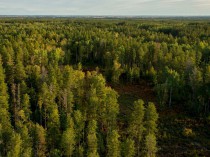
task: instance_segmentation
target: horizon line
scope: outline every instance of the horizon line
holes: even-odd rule
[[[79,15],[65,15],[53,14],[55,15],[51,14],[52,15],[48,14],[37,14],[31,15],[33,14],[27,14],[29,15],[25,14],[21,15],[22,14],[12,15],[8,15],[4,14],[6,15],[0,15],[0,17],[102,17],[100,18],[105,17],[129,17],[127,18],[132,17],[130,18],[134,17],[138,18],[139,16],[139,18],[146,17],[210,17],[210,15],[81,15],[83,14]]]

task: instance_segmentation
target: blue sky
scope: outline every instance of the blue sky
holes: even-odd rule
[[[210,15],[210,0],[0,0],[0,15]]]

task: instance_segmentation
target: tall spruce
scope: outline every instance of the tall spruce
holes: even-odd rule
[[[6,154],[9,150],[8,150],[10,138],[11,138],[12,130],[10,119],[10,115],[8,110],[9,110],[8,98],[9,98],[7,91],[7,86],[5,82],[5,77],[4,70],[2,66],[2,62],[1,57],[0,55],[0,130],[1,128],[0,139],[0,156],[5,156]]]
[[[90,157],[99,157],[98,151],[98,147],[97,132],[97,122],[94,120],[90,120],[92,121],[89,121],[88,125],[87,142],[88,148],[87,152],[87,156]]]
[[[140,99],[140,100],[135,101],[134,104],[134,110],[132,112],[129,123],[128,132],[129,136],[134,139],[136,147],[137,152],[137,156],[141,155],[140,154],[140,150],[141,142],[143,137],[143,133],[145,128],[144,127],[144,116],[145,112],[144,101]]]

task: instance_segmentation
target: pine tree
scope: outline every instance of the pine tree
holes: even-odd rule
[[[88,147],[87,156],[90,157],[99,157],[99,155],[97,151],[98,148],[96,132],[97,126],[97,124],[95,120],[90,120],[92,121],[89,121],[88,127],[87,142]]]
[[[120,69],[121,65],[117,60],[117,59],[113,61],[112,76],[111,81],[114,83],[118,83],[119,81],[120,74],[122,73],[122,70]]]
[[[25,115],[25,116],[26,119],[24,120],[29,121],[30,119],[31,114],[30,103],[30,98],[28,94],[24,94],[22,100],[22,109]]]
[[[140,147],[142,139],[144,128],[145,130],[144,125],[144,111],[145,113],[144,101],[140,99],[140,100],[134,102],[134,109],[131,115],[131,116],[128,129],[129,136],[133,138],[135,140],[137,149],[137,156],[141,155],[140,154]]]
[[[7,86],[5,82],[5,79],[4,70],[2,66],[1,55],[0,58],[0,124],[1,128],[0,145],[0,155],[5,155],[5,154],[8,150],[8,146],[11,136],[12,132],[12,128],[11,125],[9,111],[8,113],[9,108],[8,99]]]
[[[98,107],[99,103],[99,101],[96,91],[96,87],[95,89],[92,85],[88,93],[89,101],[89,110],[88,114],[89,118],[94,119],[96,119],[97,115],[96,115],[99,105]]]
[[[17,62],[15,66],[15,79],[16,83],[19,83],[27,77],[25,71],[25,69],[23,63],[19,60],[17,60]]]
[[[61,140],[61,147],[63,148],[63,152],[65,156],[71,157],[73,154],[74,149],[75,151],[75,136],[76,136],[74,128],[74,124],[72,119],[70,115],[68,113],[67,120],[67,129],[63,132]]]
[[[55,95],[54,91],[55,89],[52,83],[49,87],[45,82],[42,87],[42,90],[40,94],[39,101],[39,108],[44,118],[44,128],[47,129],[47,142],[49,149],[50,147],[51,152],[57,151],[56,148],[57,150],[59,146],[60,134],[60,121],[58,107],[56,102],[55,101]]]
[[[34,156],[41,157],[45,157],[47,152],[46,143],[46,132],[44,128],[38,124],[37,123],[34,127],[33,138],[34,136],[33,143],[33,151]]]
[[[27,126],[29,125],[24,124],[26,125],[22,126],[20,134],[21,135],[22,143],[21,148],[22,146],[21,153],[21,157],[31,157],[32,155],[32,140],[30,134],[31,129],[30,131],[28,127]]]
[[[107,136],[107,157],[120,157],[121,153],[120,155],[120,143],[119,138],[120,136],[116,130],[113,130],[109,132]]]
[[[122,147],[122,156],[125,157],[134,157],[136,152],[135,151],[135,145],[134,140],[133,140],[130,138],[126,138],[126,139],[123,144]]]
[[[150,134],[150,132],[146,137],[145,141],[146,151],[146,156],[149,157],[155,157],[156,155],[157,149],[156,138],[154,134]]]
[[[62,146],[64,150],[64,155],[70,157],[71,157],[75,148],[75,134],[73,128],[67,128],[66,132],[65,130],[62,136]]]
[[[26,157],[27,157],[31,156],[32,152],[32,143],[30,133],[31,129],[32,131],[31,126],[32,122],[30,120],[30,116],[31,112],[30,108],[29,95],[27,94],[23,94],[25,95],[21,96],[21,91],[18,92],[18,102],[19,100],[18,104],[19,104],[16,111],[17,111],[16,123],[15,124],[16,128],[16,132],[20,134],[22,140],[21,151],[21,156]]]
[[[75,110],[73,115],[74,121],[74,128],[76,133],[75,135],[75,139],[77,147],[76,148],[76,152],[77,156],[83,156],[84,146],[85,126],[85,118],[80,111],[81,110]]]
[[[169,95],[169,107],[171,107],[172,101],[173,91],[175,88],[176,87],[179,85],[180,78],[179,73],[178,74],[175,70],[171,69],[168,69],[170,68],[166,67],[166,77],[167,75],[166,83],[168,87]]]
[[[156,110],[156,108],[154,104],[155,103],[149,102],[148,104],[148,108],[147,106],[145,114],[146,122],[146,130],[147,134],[155,134],[157,131],[157,126],[158,114]]]
[[[10,143],[10,149],[7,155],[9,157],[20,157],[21,149],[22,142],[21,137],[18,133],[13,132],[13,133]]]
[[[157,126],[158,114],[156,110],[156,108],[154,104],[150,102],[149,102],[147,107],[145,117],[146,115],[146,122],[145,126],[146,130],[145,145],[146,152],[146,156],[151,157],[155,157],[156,155],[157,150],[156,141]]]
[[[116,119],[119,112],[119,105],[117,101],[118,96],[117,92],[110,88],[111,87],[107,87],[103,90],[105,90],[106,96],[104,99],[103,104],[104,102],[104,111],[100,113],[102,113],[102,121],[105,121],[104,124],[107,125],[107,126],[110,130],[118,128],[116,126]]]

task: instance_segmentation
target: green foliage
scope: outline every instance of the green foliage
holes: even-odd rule
[[[0,25],[0,142],[0,156],[54,156],[121,156],[137,156],[144,155],[145,151],[147,156],[154,156],[157,151],[156,146],[157,123],[158,115],[154,104],[149,103],[147,108],[143,100],[135,101],[131,113],[122,125],[119,119],[123,112],[118,103],[118,94],[110,86],[119,84],[121,80],[125,83],[138,83],[142,79],[149,80],[151,87],[155,86],[155,91],[158,98],[158,105],[165,109],[167,103],[169,107],[183,106],[185,111],[193,115],[206,116],[210,113],[209,99],[210,95],[210,55],[209,22],[202,20],[197,21],[185,20],[137,20],[126,20],[122,19],[102,20],[92,19],[92,20],[64,18],[60,19],[20,18],[0,18]],[[125,97],[121,96],[119,102],[125,101]],[[123,149],[120,153],[121,143]],[[98,67],[96,71],[92,71],[96,67]]]
[[[0,116],[0,122],[3,128],[8,129],[10,128],[10,121],[8,109],[9,109],[8,99],[7,86],[5,82],[5,79],[4,70],[2,66],[1,55],[0,57],[0,111],[1,109]]]
[[[120,136],[116,130],[113,130],[109,132],[107,136],[107,148],[108,154],[107,152],[107,157],[120,157],[120,143],[119,138]]]
[[[9,97],[7,91],[7,86],[5,82],[5,79],[4,70],[2,66],[1,54],[0,57],[0,149],[0,155],[4,156],[9,151],[11,147],[8,145],[10,144],[9,142],[12,135],[12,129],[10,120],[9,107],[8,99]],[[17,152],[13,152],[19,154],[18,149],[20,148],[17,148]],[[9,153],[12,155],[12,152]],[[21,139],[16,139],[19,140]],[[15,134],[14,136],[16,136]],[[19,147],[18,145],[17,147]]]
[[[19,157],[21,152],[21,147],[22,143],[21,136],[19,134],[15,133],[13,133],[10,143],[10,150],[7,155],[9,157]]]
[[[61,144],[64,151],[64,155],[69,157],[72,156],[73,152],[75,148],[75,133],[73,128],[72,127],[68,128],[67,128],[66,132],[65,130],[62,136]]]
[[[74,111],[73,120],[74,118],[74,128],[76,133],[75,136],[75,140],[78,146],[76,147],[76,151],[79,156],[82,156],[84,150],[83,147],[81,143],[84,137],[85,125],[85,118],[79,110],[75,110],[77,111]]]
[[[33,150],[34,156],[44,157],[48,155],[45,154],[47,154],[46,137],[46,132],[44,128],[38,124],[35,124],[34,128],[33,137]]]
[[[129,138],[127,138],[122,145],[122,156],[125,157],[134,157],[135,155],[135,145],[134,140],[133,140]]]
[[[144,130],[144,125],[143,121],[144,117],[144,109],[145,111],[144,105],[144,101],[140,99],[140,100],[134,102],[134,111],[132,112],[129,124],[128,132],[131,134],[129,135],[136,138],[140,141],[142,138],[142,134]]]
[[[147,134],[155,134],[157,131],[157,127],[158,113],[157,113],[155,105],[153,103],[149,102],[148,105],[147,109],[146,107],[145,116],[146,123],[145,125]]]
[[[120,68],[121,66],[120,62],[119,64],[117,60],[114,60],[113,63],[112,77],[111,81],[114,83],[118,83],[119,82],[119,78],[122,70]]]
[[[141,155],[140,154],[140,147],[143,135],[143,132],[145,128],[144,127],[144,116],[145,112],[144,101],[140,99],[140,100],[135,101],[134,104],[134,109],[131,115],[130,122],[129,121],[128,133],[130,136],[131,137],[135,140],[135,144],[137,148],[137,156]]]
[[[98,143],[96,135],[97,124],[95,120],[91,120],[90,122],[89,120],[88,128],[87,143],[88,147],[87,156],[90,157],[99,157],[99,155],[97,151],[98,147],[98,146],[97,142]]]
[[[145,141],[146,149],[146,156],[149,157],[155,157],[156,156],[157,148],[156,138],[154,134],[150,134],[150,132],[146,137]]]

